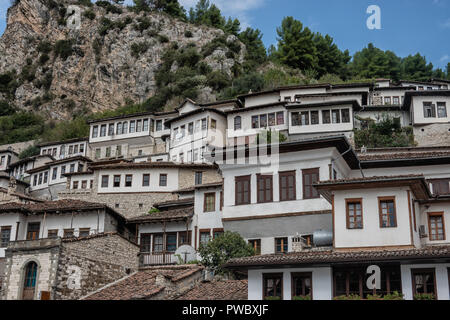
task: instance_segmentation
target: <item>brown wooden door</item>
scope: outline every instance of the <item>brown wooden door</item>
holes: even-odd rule
[[[33,300],[34,298],[36,285],[37,275],[37,264],[34,262],[29,262],[26,267],[25,270],[23,289],[22,299],[25,300]]]
[[[28,223],[26,240],[35,240],[39,238],[40,224],[40,222],[36,222],[34,223]]]

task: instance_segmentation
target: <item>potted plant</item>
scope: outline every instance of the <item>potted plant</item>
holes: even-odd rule
[[[359,295],[355,294],[352,294],[348,295],[343,295],[334,297],[333,300],[361,300],[361,297]]]
[[[423,293],[419,294],[415,294],[414,297],[415,300],[434,300],[436,299],[434,294],[430,293]]]
[[[302,295],[294,296],[293,295],[292,300],[302,301],[300,300],[312,300],[311,295],[309,294],[307,295]]]

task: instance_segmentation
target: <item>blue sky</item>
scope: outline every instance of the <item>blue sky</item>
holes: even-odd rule
[[[331,35],[341,49],[349,49],[352,54],[366,46],[369,42],[373,42],[375,46],[385,50],[391,50],[402,57],[419,52],[432,62],[434,66],[444,68],[450,60],[450,0],[302,0],[210,0],[222,10],[222,14],[239,18],[243,26],[249,26],[260,29],[263,34],[263,40],[266,45],[276,44],[276,28],[280,25],[282,18],[289,15],[301,21],[313,31]],[[366,12],[368,5],[378,5],[381,10],[381,30],[369,30],[366,26],[366,21],[369,16]],[[0,0],[0,35],[5,30],[6,11],[10,4],[10,0]],[[198,1],[196,0],[178,0],[187,9]],[[126,0],[129,4],[133,0]]]

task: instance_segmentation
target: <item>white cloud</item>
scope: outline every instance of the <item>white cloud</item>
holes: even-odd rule
[[[447,54],[445,55],[440,58],[440,62],[444,62],[448,60],[450,60],[450,56]]]
[[[238,18],[241,23],[241,28],[244,29],[251,25],[252,18],[251,15],[251,11],[263,6],[265,0],[210,0],[210,4],[215,4],[221,11],[223,16],[224,15],[227,19],[230,15],[233,18]],[[197,4],[198,0],[179,0],[180,4],[189,12],[189,8],[193,7]]]

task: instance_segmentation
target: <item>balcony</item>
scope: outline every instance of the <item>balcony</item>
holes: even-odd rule
[[[175,264],[178,262],[178,258],[176,257],[174,252],[140,252],[139,255],[139,261],[140,267],[152,266],[161,265],[168,265]]]
[[[55,247],[60,245],[61,243],[61,238],[43,238],[41,239],[29,240],[25,240],[11,241],[8,246],[6,250],[17,251],[25,251],[46,248]]]

